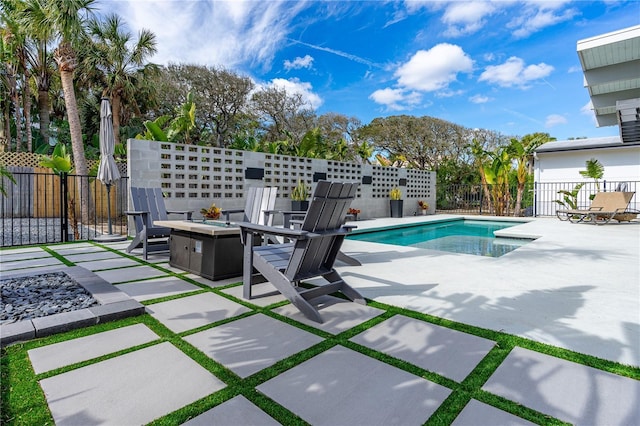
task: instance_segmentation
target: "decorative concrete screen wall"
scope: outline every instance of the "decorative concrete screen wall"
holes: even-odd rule
[[[418,208],[418,200],[429,202],[431,214],[435,211],[435,172],[357,164],[228,149],[129,139],[127,144],[129,185],[141,187],[161,187],[166,197],[165,202],[168,209],[182,210],[187,209],[197,212],[194,217],[200,217],[199,210],[214,203],[225,209],[243,208],[245,203],[245,191],[252,186],[278,186],[277,210],[290,210],[289,195],[300,179],[313,190],[318,180],[328,180],[360,183],[356,199],[351,206],[361,210],[359,217],[364,219],[389,216],[389,190],[396,185],[402,190],[404,202],[404,215],[414,215]]]

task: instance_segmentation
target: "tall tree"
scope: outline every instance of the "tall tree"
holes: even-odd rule
[[[22,143],[23,139],[22,130],[22,106],[20,100],[20,92],[18,84],[18,80],[22,78],[21,69],[22,57],[21,52],[24,48],[24,40],[19,31],[19,28],[15,19],[15,6],[13,2],[3,1],[1,10],[2,26],[0,29],[0,36],[2,39],[2,49],[1,54],[4,72],[4,80],[8,94],[13,103],[16,134],[16,152],[22,151]],[[11,134],[9,126],[8,132],[9,140]]]
[[[23,19],[28,27],[48,27],[59,41],[53,56],[59,70],[64,97],[71,138],[74,164],[76,174],[87,175],[88,170],[83,141],[80,121],[74,86],[74,72],[78,66],[78,59],[77,54],[80,44],[87,42],[85,28],[92,10],[95,0],[28,0],[24,6]],[[88,217],[88,205],[83,201],[83,217]],[[83,197],[84,201],[89,197]]]
[[[28,0],[22,12],[22,18],[27,27],[49,27],[54,37],[60,41],[53,53],[54,59],[58,67],[66,109],[67,118],[69,125],[73,155],[74,167],[77,175],[86,176],[89,172],[85,155],[82,132],[74,86],[74,73],[78,65],[77,53],[81,45],[87,42],[86,31],[86,25],[90,17],[95,0]],[[81,218],[90,219],[90,194],[87,180],[81,178]]]
[[[154,64],[147,63],[147,59],[156,53],[156,36],[150,31],[145,29],[141,30],[135,43],[131,34],[127,31],[122,20],[118,15],[112,14],[101,20],[91,20],[88,26],[89,35],[93,38],[93,43],[84,45],[89,48],[84,50],[85,64],[90,69],[98,70],[103,88],[102,95],[111,98],[114,136],[119,139],[122,110],[124,101],[132,101],[140,79],[146,68],[155,67]]]

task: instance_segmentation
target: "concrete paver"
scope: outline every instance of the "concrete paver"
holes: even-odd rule
[[[495,342],[465,333],[428,323],[401,315],[396,315],[352,338],[352,341],[408,362],[420,367],[460,382],[465,378],[494,346]]]
[[[19,260],[30,259],[42,258],[47,257],[51,257],[51,254],[39,248],[33,250],[27,251],[20,249],[11,250],[3,251],[0,255],[0,262],[7,262]]]
[[[183,426],[228,426],[233,425],[272,426],[276,426],[280,424],[241,395],[239,395],[190,420],[183,424]]]
[[[425,422],[449,394],[451,390],[346,348],[339,346],[330,349],[305,362],[258,386],[257,389],[305,420],[313,425],[419,425]]]
[[[224,383],[211,374],[179,350],[169,343],[165,342],[45,379],[40,381],[56,425],[96,425],[101,424],[124,425],[137,425],[147,423],[219,390],[225,387]]]
[[[465,407],[452,423],[452,426],[470,426],[489,425],[512,426],[532,426],[535,424],[516,416],[494,407],[472,399]]]
[[[201,288],[176,277],[166,277],[148,280],[131,282],[117,285],[117,288],[124,292],[134,299],[140,301],[144,301],[164,297],[172,296],[189,292],[201,290]]]
[[[139,263],[133,260],[127,258],[121,257],[116,258],[106,259],[101,260],[86,261],[82,263],[83,267],[92,271],[104,270],[116,268],[120,268],[139,265]]]
[[[324,323],[318,323],[309,319],[302,314],[294,305],[290,304],[272,310],[279,314],[332,334],[337,334],[369,320],[385,312],[384,311],[370,306],[361,305],[351,301],[331,296],[323,296],[313,300],[313,304],[317,307],[323,319]]]
[[[141,323],[96,334],[29,350],[28,354],[36,374],[38,374],[98,357],[104,355],[153,341],[159,338],[154,332]]]
[[[69,244],[61,245],[48,246],[49,249],[63,256],[77,255],[82,254],[103,252],[108,251],[103,248],[91,244],[85,243],[77,243],[79,244],[67,245]]]
[[[587,425],[640,425],[640,405],[638,401],[640,394],[640,381],[630,379],[526,349],[515,347],[485,384],[482,389],[499,395],[528,407],[574,424]]]
[[[143,265],[127,268],[107,270],[101,270],[95,271],[96,275],[113,284],[152,278],[167,276],[168,274],[150,266]]]
[[[79,267],[80,266],[84,266],[84,263],[101,260],[108,259],[122,259],[122,256],[119,254],[111,251],[105,250],[100,251],[96,251],[87,253],[67,254],[66,253],[65,258],[75,263],[80,263]]]
[[[256,314],[185,337],[184,339],[195,346],[207,355],[231,370],[242,378],[247,377],[285,358],[321,342],[322,338],[262,314]]]
[[[59,266],[64,264],[57,259],[57,258],[50,256],[46,257],[41,257],[33,259],[29,258],[23,260],[19,260],[4,262],[4,261],[0,263],[0,272],[4,272],[9,271],[16,272],[20,270],[29,268],[31,272],[31,268],[38,267],[44,267]]]
[[[153,317],[157,319],[173,332],[178,333],[210,324],[225,319],[231,318],[250,311],[250,309],[216,294],[210,293],[203,293],[198,295],[188,296],[147,306],[147,310]]]
[[[265,307],[280,302],[287,300],[270,282],[264,282],[266,283],[257,284],[252,287],[252,297],[249,301],[243,298],[243,286],[241,285],[222,290],[225,293],[246,301],[257,306]]]

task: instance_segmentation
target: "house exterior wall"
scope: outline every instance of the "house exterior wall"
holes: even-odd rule
[[[636,146],[564,151],[538,152],[535,159],[534,168],[534,176],[537,187],[536,196],[536,210],[555,214],[555,209],[562,207],[553,201],[562,197],[556,192],[560,189],[570,190],[574,188],[577,183],[583,182],[587,183],[581,190],[578,197],[583,207],[589,206],[589,196],[597,190],[592,179],[583,177],[578,171],[585,170],[585,162],[592,158],[597,159],[604,167],[604,176],[600,184],[600,190],[613,191],[619,183],[626,183],[629,191],[636,191],[636,187],[640,182],[640,146]],[[637,196],[633,197],[629,207],[637,209],[640,207]]]

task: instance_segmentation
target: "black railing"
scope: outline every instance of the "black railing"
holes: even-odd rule
[[[601,181],[597,184],[593,182],[572,182],[538,183],[525,187],[522,197],[520,216],[554,216],[557,209],[570,207],[557,202],[556,199],[567,204],[561,191],[571,192],[579,184],[583,184],[575,198],[575,203],[578,208],[587,208],[590,204],[592,195],[599,191],[614,191],[618,190],[637,193],[640,181]],[[492,185],[487,185],[486,193],[481,185],[451,185],[444,187],[436,187],[437,198],[436,211],[441,213],[492,215],[496,214],[495,204],[492,198]],[[509,190],[508,205],[505,209],[504,215],[513,216],[515,212],[515,205],[517,198],[517,186],[511,185]],[[635,194],[629,205],[629,210],[635,211],[640,210],[640,201]]]
[[[64,242],[75,240],[88,240],[108,233],[107,192],[105,185],[94,177],[77,175],[58,176],[52,173],[39,173],[31,171],[18,171],[13,168],[12,173],[15,183],[6,178],[1,181],[7,195],[0,195],[0,211],[2,223],[0,239],[0,247]],[[124,177],[111,186],[110,197],[111,222],[114,233],[127,234],[127,219],[125,213],[127,202],[127,178]]]

